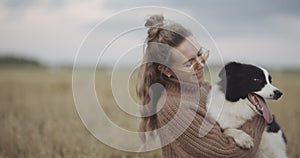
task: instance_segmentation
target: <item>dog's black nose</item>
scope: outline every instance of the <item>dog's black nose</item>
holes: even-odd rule
[[[274,92],[274,99],[279,99],[282,95],[284,93],[280,92],[282,91],[276,90]]]

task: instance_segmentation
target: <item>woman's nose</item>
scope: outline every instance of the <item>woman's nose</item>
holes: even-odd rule
[[[195,71],[199,70],[204,67],[204,65],[201,61],[197,60],[191,67],[191,69],[193,69]]]
[[[196,62],[190,67],[195,71],[198,70],[202,68],[203,68],[205,63],[208,58],[209,54],[209,52],[206,52],[204,53],[200,56],[196,58]]]

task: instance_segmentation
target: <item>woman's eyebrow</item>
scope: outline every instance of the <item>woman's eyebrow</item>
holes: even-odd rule
[[[193,58],[190,58],[190,59],[183,63],[183,65],[184,65],[193,60]]]

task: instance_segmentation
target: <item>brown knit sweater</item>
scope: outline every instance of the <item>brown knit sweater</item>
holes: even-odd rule
[[[193,157],[210,158],[214,158],[218,157],[223,158],[239,158],[243,157],[250,158],[254,157],[259,145],[264,128],[266,124],[263,118],[259,116],[255,117],[252,121],[249,121],[240,128],[254,138],[254,148],[247,150],[238,147],[232,138],[225,136],[222,132],[219,125],[216,123],[206,136],[201,138],[199,136],[199,129],[206,114],[205,103],[207,95],[211,87],[208,82],[203,82],[200,86],[200,101],[195,94],[199,94],[199,91],[193,84],[183,83],[180,84],[176,79],[168,79],[166,85],[166,91],[163,92],[157,104],[162,104],[161,110],[157,114],[157,123],[159,128],[165,127],[157,131],[162,145],[168,144],[162,148],[163,156],[165,158],[178,158],[176,157],[184,158]],[[182,106],[186,112],[181,113],[177,118],[177,113]],[[192,116],[191,123],[186,122]],[[195,101],[200,102],[196,106]],[[196,90],[198,93],[195,93]]]

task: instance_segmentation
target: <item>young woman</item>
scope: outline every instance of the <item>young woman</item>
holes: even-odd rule
[[[251,150],[246,150],[238,147],[232,138],[226,137],[222,132],[218,124],[215,123],[212,128],[204,137],[199,137],[199,130],[206,115],[206,111],[205,107],[206,97],[210,89],[210,84],[202,80],[204,76],[203,67],[207,58],[206,54],[207,50],[199,45],[193,36],[191,32],[178,23],[170,22],[165,21],[163,15],[153,15],[146,21],[145,26],[148,27],[148,36],[146,40],[146,46],[143,63],[139,71],[139,82],[137,86],[137,93],[143,107],[141,111],[143,117],[140,126],[140,132],[151,131],[156,129],[162,145],[163,157],[167,158],[182,157],[199,157],[203,158],[208,157],[212,158],[219,157],[229,157],[233,158],[248,157],[254,157],[259,145],[262,133],[265,126],[265,120],[259,116],[248,122],[240,128],[253,137],[254,146]],[[140,137],[145,141],[145,136]],[[158,84],[163,86],[154,86]]]

